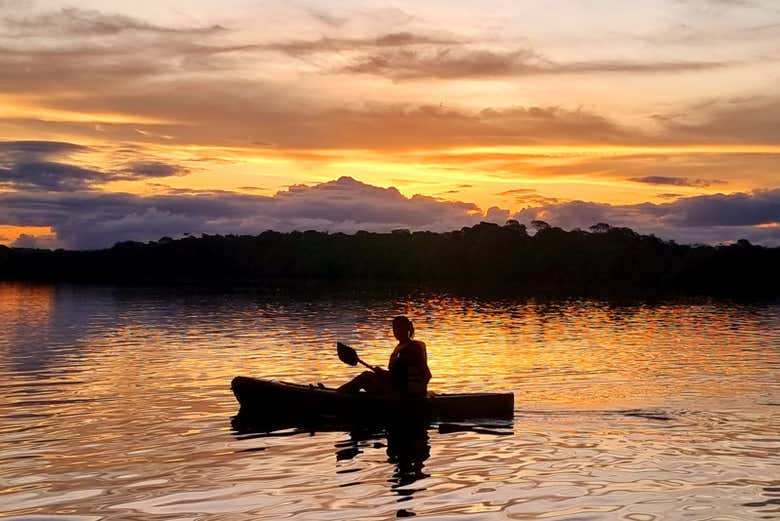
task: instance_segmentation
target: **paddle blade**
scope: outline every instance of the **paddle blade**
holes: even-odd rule
[[[358,364],[358,356],[355,350],[349,346],[343,343],[337,342],[337,351],[339,359],[343,362],[351,366],[354,366]]]

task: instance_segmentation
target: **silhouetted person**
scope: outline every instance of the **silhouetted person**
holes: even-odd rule
[[[362,390],[374,394],[393,394],[417,396],[425,396],[427,392],[427,385],[431,377],[431,373],[427,363],[427,353],[425,343],[413,339],[414,333],[414,327],[411,321],[405,316],[396,316],[392,322],[393,332],[395,337],[399,342],[392,352],[388,364],[388,368],[374,367],[372,371],[365,371],[340,387],[338,391],[350,393],[356,393]]]

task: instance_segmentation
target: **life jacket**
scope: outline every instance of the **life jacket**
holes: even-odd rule
[[[391,379],[401,392],[416,395],[425,395],[427,391],[427,385],[431,378],[431,373],[427,363],[427,352],[425,343],[411,339],[401,344],[398,344],[391,354],[388,366]]]

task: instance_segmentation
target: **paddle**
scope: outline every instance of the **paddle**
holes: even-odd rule
[[[337,341],[337,353],[340,360],[345,363],[351,366],[355,366],[359,363],[372,370],[374,370],[373,366],[371,366],[362,360],[358,355],[355,349],[347,345]]]

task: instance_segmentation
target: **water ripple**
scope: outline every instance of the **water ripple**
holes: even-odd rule
[[[1,285],[0,299],[0,513],[20,521],[88,521],[100,519],[389,519],[408,517],[442,520],[544,519],[555,520],[780,519],[780,383],[780,305],[699,300],[615,303],[595,300],[474,299],[448,295],[333,295],[310,298],[251,290],[213,291],[137,288]],[[337,339],[356,346],[367,361],[384,363],[392,344],[387,319],[398,313],[409,313],[429,350],[435,388],[441,391],[498,389],[516,392],[515,422],[486,424],[444,423],[413,432],[290,429],[271,433],[233,431],[229,419],[237,411],[228,384],[237,373],[335,385],[355,372],[339,363],[332,351]]]

